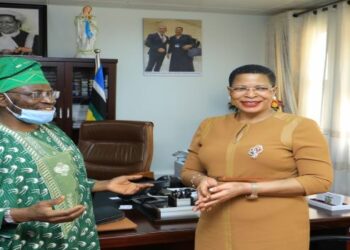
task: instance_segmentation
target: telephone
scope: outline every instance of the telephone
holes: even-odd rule
[[[184,186],[179,178],[175,176],[169,175],[164,175],[156,179],[156,181],[152,182],[150,182],[154,184],[154,186],[147,190],[147,192],[152,195],[167,195],[167,191],[165,191],[169,188],[184,187]]]
[[[165,183],[164,187],[167,188],[171,188],[184,187],[183,183],[182,182],[178,177],[171,175],[163,175],[156,180],[159,181],[164,181]]]

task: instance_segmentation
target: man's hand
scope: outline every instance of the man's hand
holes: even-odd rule
[[[32,53],[32,49],[31,48],[23,47],[19,47],[17,48],[16,48],[14,52],[17,54],[21,54]]]
[[[85,211],[85,207],[81,205],[78,205],[72,208],[67,209],[63,210],[54,210],[53,206],[57,205],[63,202],[65,198],[62,196],[52,200],[47,200],[39,202],[29,207],[25,208],[11,208],[11,215],[15,222],[39,221],[44,222],[55,223],[59,223],[72,221],[81,216],[84,211]]]
[[[161,53],[165,53],[165,49],[163,48],[158,48],[158,52]]]
[[[107,190],[117,193],[125,195],[131,195],[136,193],[142,190],[143,189],[148,188],[153,186],[153,184],[145,183],[135,183],[130,181],[135,180],[142,179],[142,175],[130,175],[128,176],[122,176],[111,179],[107,184]]]

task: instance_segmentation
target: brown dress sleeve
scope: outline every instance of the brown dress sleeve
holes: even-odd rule
[[[331,187],[333,179],[333,171],[329,152],[328,145],[317,124],[313,121],[309,119],[304,119],[296,128],[293,133],[292,140],[292,147],[299,174],[296,178],[304,188],[307,195],[318,193],[327,192]]]
[[[198,156],[198,153],[202,145],[202,141],[203,137],[207,134],[210,128],[211,124],[211,123],[210,119],[205,119],[200,125],[194,135],[192,139],[192,141],[188,150],[189,152],[185,163],[181,173],[181,177],[182,181],[186,186],[192,186],[191,179],[194,177],[200,175],[206,175],[206,172],[201,163]]]

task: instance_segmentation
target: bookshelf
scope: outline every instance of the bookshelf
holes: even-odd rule
[[[95,66],[95,59],[77,58],[64,58],[42,57],[35,57],[34,59],[40,62],[45,75],[49,81],[53,89],[60,91],[60,97],[57,101],[56,106],[56,117],[54,122],[73,139],[74,142],[78,142],[80,124],[85,120],[90,95],[93,82]],[[106,119],[112,120],[116,118],[115,110],[116,102],[116,93],[117,59],[101,59],[101,64],[103,67],[104,76],[106,88],[105,90],[107,98],[107,115]]]

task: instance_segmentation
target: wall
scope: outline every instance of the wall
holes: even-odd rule
[[[154,140],[155,144],[152,168],[157,175],[173,173],[173,166],[174,158],[171,154],[180,149],[187,149],[193,134],[202,119],[209,116],[225,114],[227,110],[228,95],[226,89],[228,76],[232,69],[243,64],[252,63],[265,63],[266,28],[267,17],[263,16],[236,15],[209,13],[169,11],[159,11],[113,8],[99,8],[95,7],[94,12],[97,17],[100,32],[98,38],[97,47],[102,50],[102,58],[115,58],[119,60],[118,67],[117,90],[117,119],[146,120],[153,121],[155,125],[154,132]],[[142,18],[157,18],[198,19],[202,20],[203,39],[202,43],[203,51],[203,73],[199,76],[144,76],[142,58],[143,48],[142,39]],[[73,57],[75,53],[75,30],[73,22],[75,16],[80,13],[81,7],[75,6],[48,5],[48,55],[55,57]],[[167,33],[172,34],[172,30]]]

